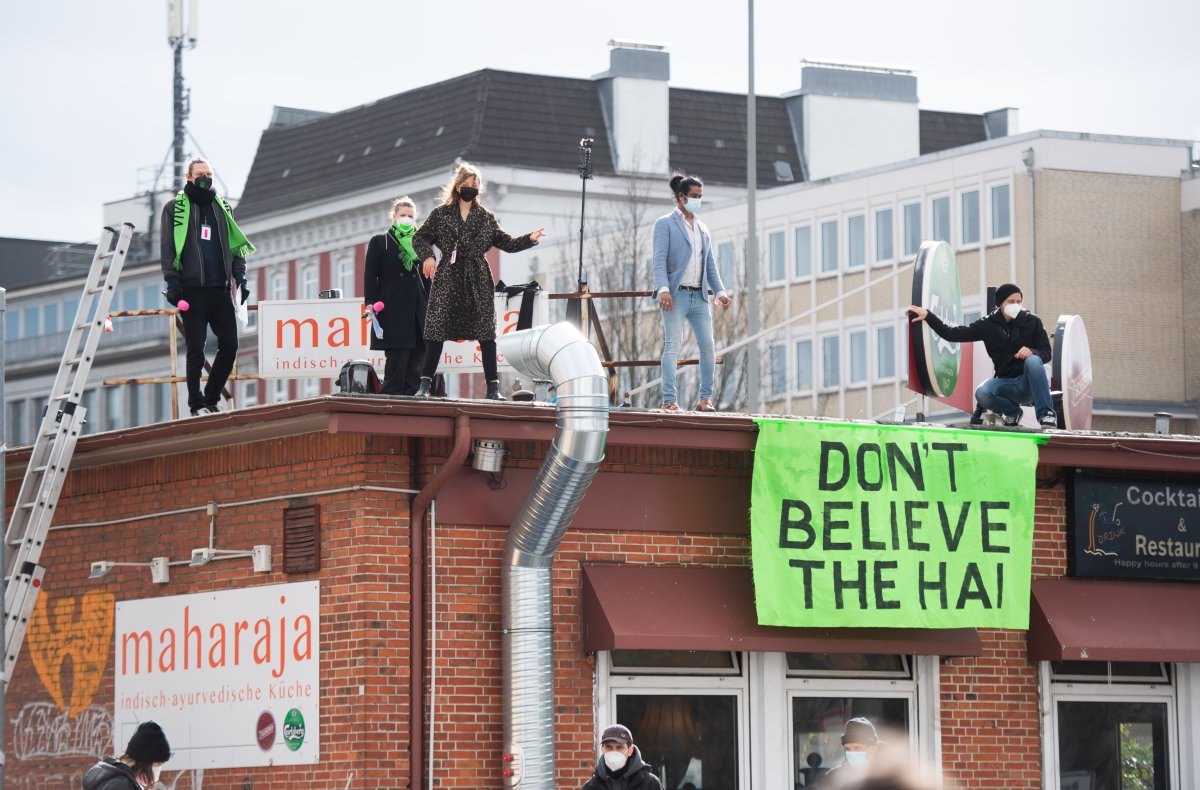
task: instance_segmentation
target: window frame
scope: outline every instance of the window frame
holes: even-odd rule
[[[778,399],[786,397],[789,391],[788,347],[786,343],[774,343],[767,346],[768,386],[768,394],[773,399]],[[782,359],[782,366],[777,365],[776,354]],[[780,366],[782,370],[782,380],[777,378]]]
[[[867,215],[865,211],[846,216],[846,262],[845,267],[847,271],[861,271],[867,269],[867,246],[868,236],[866,222]],[[856,220],[860,227],[860,259],[859,263],[854,263],[855,235],[853,230]]]
[[[840,224],[838,217],[818,221],[819,233],[818,246],[819,250],[818,259],[819,270],[818,277],[829,277],[837,275],[841,268],[839,244],[840,238]],[[826,268],[826,250],[832,247],[832,268]],[[831,226],[833,230],[826,239],[826,228]],[[831,245],[826,242],[832,241]]]
[[[982,196],[978,187],[973,187],[959,191],[959,221],[957,225],[958,233],[958,249],[976,249],[982,244]],[[975,240],[967,240],[967,221],[973,215],[975,219]],[[968,195],[975,195],[975,212],[969,212],[965,204]]]
[[[810,222],[793,226],[792,231],[793,250],[791,278],[793,282],[807,282],[812,280],[814,276],[813,233],[813,224]],[[807,273],[802,274],[799,272],[800,254],[802,247],[806,248],[807,264]],[[801,232],[806,232],[807,238],[805,244],[801,245],[799,236]]]
[[[1013,232],[1013,202],[1011,182],[1002,182],[987,185],[988,193],[988,235],[989,243],[995,243],[1011,241]],[[996,189],[1004,189],[1007,197],[1003,203],[1005,207],[1007,226],[1006,233],[1002,235],[996,233],[996,193]]]
[[[915,258],[920,249],[923,239],[921,202],[919,200],[901,204],[901,237],[900,254],[902,260]],[[909,209],[915,209],[916,213],[915,223],[916,237],[916,247],[910,252],[908,247],[909,237]]]
[[[950,194],[940,194],[929,197],[931,227],[930,239],[936,241],[944,241],[954,247],[954,239],[953,207]],[[945,223],[943,238],[939,237],[938,232],[940,207],[944,207],[945,211],[944,219]]]
[[[873,216],[874,266],[885,266],[893,264],[896,260],[895,218],[896,214],[893,206],[887,206],[873,209]],[[889,214],[887,239],[890,249],[890,256],[881,259],[879,245],[882,235],[879,231],[879,223],[880,215]]]
[[[897,335],[896,326],[892,324],[877,324],[873,335],[874,347],[874,381],[878,383],[889,383],[896,380],[899,367],[897,353],[898,347],[896,341]],[[892,371],[890,375],[885,375],[880,371],[880,363],[881,359],[879,337],[883,330],[891,331],[891,351],[890,360]]]
[[[870,381],[870,339],[868,329],[864,327],[855,327],[846,329],[847,358],[846,363],[846,388],[857,388],[867,385]],[[858,379],[854,379],[854,340],[856,336],[862,338],[862,358],[863,376]]]
[[[797,374],[794,378],[794,392],[801,395],[810,395],[816,387],[816,350],[817,346],[812,337],[807,337],[794,341],[792,348],[792,356],[796,363]],[[808,363],[809,379],[807,387],[802,386],[800,379],[799,354],[800,346],[808,344]]]
[[[788,280],[787,263],[788,263],[786,229],[767,230],[767,249],[766,284],[770,285],[784,283]],[[776,257],[776,241],[778,241],[778,257]],[[778,271],[775,270],[778,263]]]
[[[819,334],[820,341],[819,348],[820,371],[822,380],[818,390],[822,393],[836,392],[842,389],[842,378],[841,334],[837,332]],[[837,353],[837,364],[835,370],[837,381],[832,384],[826,383],[826,343],[830,340],[835,341]]]

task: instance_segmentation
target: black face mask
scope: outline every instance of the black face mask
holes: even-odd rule
[[[213,185],[213,179],[209,176],[197,176],[194,181],[194,182],[198,189],[205,190],[211,189]]]
[[[465,201],[473,201],[477,198],[479,190],[473,187],[461,187],[459,190],[460,198]]]
[[[185,194],[194,202],[201,204],[207,204],[212,202],[215,198],[215,190],[208,188],[202,188],[198,185],[201,179],[196,179],[196,181],[185,183],[184,188]]]

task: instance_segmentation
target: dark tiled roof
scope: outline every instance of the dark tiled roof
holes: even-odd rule
[[[927,110],[921,109],[920,114],[920,151],[921,155],[958,147],[988,139],[983,115]]]
[[[595,137],[594,160],[596,174],[612,174],[612,162],[596,87],[594,81],[483,70],[441,83],[430,85],[294,126],[264,130],[237,212],[240,219],[391,183],[443,166],[448,170],[455,159],[530,168],[573,171],[578,165],[578,140],[585,136]]]
[[[55,241],[14,238],[0,238],[0,287],[11,290],[86,275],[94,254],[95,245]]]
[[[704,181],[732,185],[744,185],[746,181],[746,138],[747,100],[745,95],[673,88],[670,92],[670,123],[671,129],[670,164],[673,169],[696,175]],[[757,158],[757,180],[759,188],[768,188],[802,180],[792,124],[784,100],[780,98],[759,96],[756,100]],[[775,162],[785,162],[792,178],[778,178]]]
[[[304,122],[264,130],[237,212],[242,219],[388,185],[443,167],[448,171],[455,160],[573,173],[578,165],[578,140],[586,135],[595,138],[594,161],[596,175],[613,175],[613,160],[600,98],[600,83],[595,80],[515,73],[486,69]],[[744,185],[746,99],[740,95],[670,87],[670,166],[718,184]],[[758,184],[764,189],[802,180],[796,138],[784,98],[762,96],[757,98]],[[986,139],[981,115],[921,111],[921,154]]]

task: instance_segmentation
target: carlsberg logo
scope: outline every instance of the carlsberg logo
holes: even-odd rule
[[[284,743],[290,751],[297,751],[305,741],[305,723],[302,715],[298,709],[294,708],[288,711],[284,720],[282,730]]]

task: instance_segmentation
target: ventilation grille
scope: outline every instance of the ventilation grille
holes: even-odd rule
[[[283,528],[284,573],[302,573],[318,571],[320,567],[320,505],[305,505],[285,508]]]

